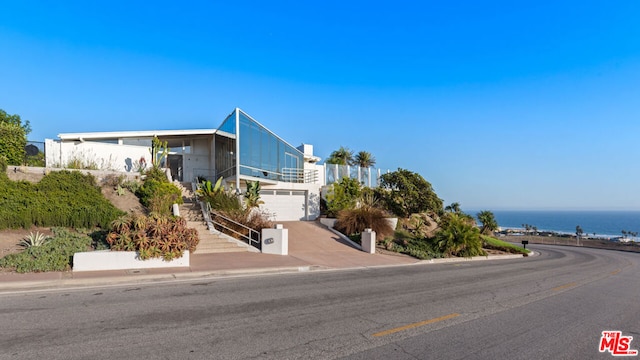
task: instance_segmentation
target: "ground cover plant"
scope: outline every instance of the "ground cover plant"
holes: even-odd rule
[[[124,213],[113,206],[101,193],[94,176],[74,171],[64,171],[52,172],[44,176],[41,181],[35,184],[25,181],[10,181],[3,171],[0,175],[0,229],[11,228],[28,228],[33,225],[47,227],[58,226],[76,228],[108,227],[113,220]]]
[[[393,237],[388,237],[382,240],[381,245],[387,250],[409,255],[419,259],[423,259],[442,258],[444,255],[431,239],[422,237],[406,230],[400,229],[395,232]]]
[[[52,228],[54,236],[39,246],[30,246],[20,253],[10,254],[0,259],[0,267],[5,268],[11,268],[20,273],[33,272],[62,271],[69,270],[72,266],[73,255],[77,252],[82,252],[91,249],[92,239],[90,236],[62,228]]]
[[[506,252],[510,253],[528,255],[530,251],[522,247],[499,239],[489,236],[482,235],[482,239],[483,243],[483,248],[488,249],[492,249]]]

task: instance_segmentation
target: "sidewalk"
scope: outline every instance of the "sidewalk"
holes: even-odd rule
[[[284,256],[247,252],[204,254],[192,253],[190,266],[186,268],[144,269],[80,272],[56,272],[23,274],[0,272],[0,292],[70,288],[172,281],[180,279],[198,279],[255,274],[288,273],[319,270],[330,270],[409,265],[461,261],[521,258],[521,255],[500,255],[467,259],[452,259],[420,260],[400,254],[367,254],[355,248],[341,238],[315,223],[287,224],[290,239],[289,254]]]

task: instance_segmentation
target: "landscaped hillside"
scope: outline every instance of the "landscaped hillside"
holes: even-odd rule
[[[91,228],[98,227],[107,228],[112,221],[125,213],[116,208],[103,196],[92,175],[86,175],[79,172],[61,171],[53,172],[45,176],[37,183],[32,183],[25,181],[11,181],[2,170],[0,174],[0,229],[13,228],[29,228],[33,226],[51,227],[56,226],[79,228]]]

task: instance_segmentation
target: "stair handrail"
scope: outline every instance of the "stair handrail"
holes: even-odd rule
[[[205,202],[206,206],[206,213],[210,220],[213,224],[219,226],[222,230],[221,231],[230,236],[234,236],[231,234],[236,234],[248,244],[257,248],[260,249],[261,241],[261,233],[249,227],[235,221],[213,210],[208,202]],[[218,221],[215,221],[218,217],[226,222],[231,223],[239,227],[248,231],[248,236]],[[215,215],[216,219],[213,219]]]

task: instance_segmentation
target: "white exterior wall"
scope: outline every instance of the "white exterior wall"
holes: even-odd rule
[[[81,159],[84,164],[95,164],[101,170],[109,170],[125,172],[136,172],[135,164],[142,157],[146,158],[147,166],[151,166],[151,156],[148,147],[140,146],[111,144],[105,143],[87,141],[83,142],[77,141],[60,141],[45,139],[46,159],[46,167],[65,167],[72,159]]]
[[[201,170],[208,170],[212,168],[211,157],[211,141],[208,139],[194,139],[192,142],[191,153],[183,155],[183,181],[193,181],[196,175],[208,175]]]
[[[317,184],[320,186],[326,185],[326,174],[325,167],[324,165],[305,163],[305,169],[308,169],[313,170],[317,172]]]

